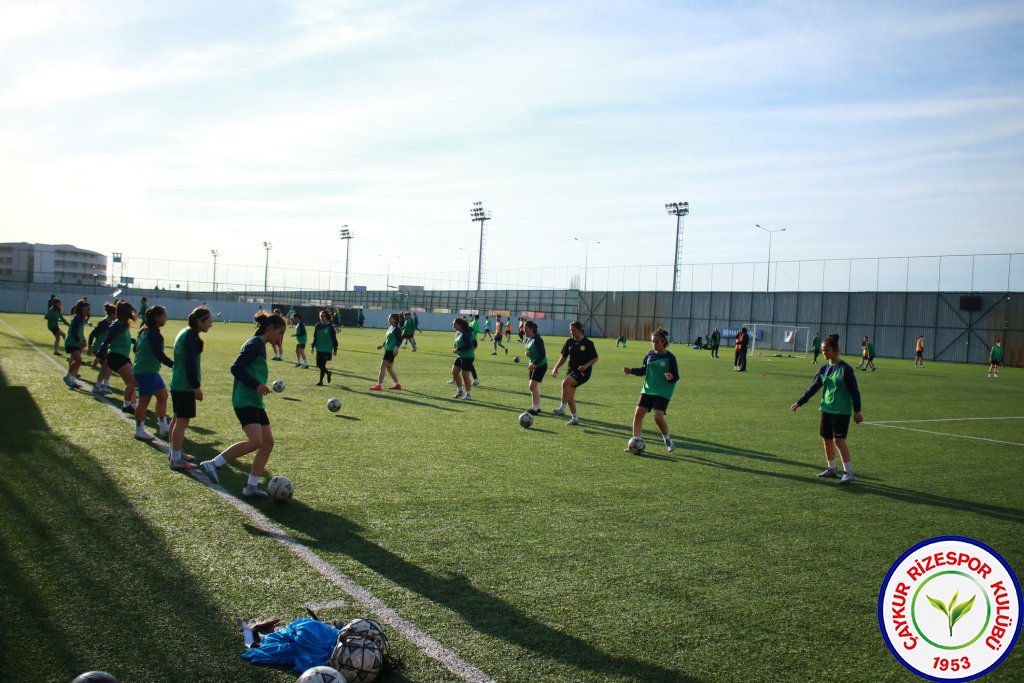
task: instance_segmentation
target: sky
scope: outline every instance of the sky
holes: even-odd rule
[[[215,248],[222,263],[263,267],[269,240],[271,267],[340,271],[346,251],[337,231],[349,226],[352,278],[450,271],[476,276],[479,230],[468,214],[476,200],[490,211],[483,269],[638,266],[673,263],[676,224],[663,205],[687,200],[691,211],[684,224],[683,263],[765,261],[769,240],[755,225],[774,229],[773,260],[1024,251],[1024,2],[781,2],[655,2],[328,1],[0,0],[0,241],[67,243],[128,258],[208,262]]]

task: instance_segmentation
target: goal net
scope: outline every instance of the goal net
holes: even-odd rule
[[[748,353],[755,356],[793,357],[807,358],[811,342],[810,328],[796,326],[776,324],[748,323],[746,326],[750,335],[750,343]]]

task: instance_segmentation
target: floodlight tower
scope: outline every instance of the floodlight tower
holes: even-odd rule
[[[266,294],[268,290],[269,259],[269,254],[272,248],[272,243],[264,241],[263,245],[266,251],[265,266],[264,290],[264,294]]]
[[[492,219],[492,215],[491,211],[483,209],[482,202],[474,202],[470,211],[471,217],[471,221],[475,222],[480,221],[480,236],[479,247],[478,272],[477,291],[481,290],[482,280],[482,265],[484,252],[483,248],[485,228],[485,222]]]
[[[585,245],[585,259],[584,276],[583,291],[587,291],[587,278],[589,258],[589,247],[592,246],[601,244],[601,241],[589,242],[585,241],[577,237],[573,237],[573,240],[577,241]]]
[[[349,270],[349,257],[350,241],[353,236],[348,229],[348,225],[343,225],[340,231],[340,239],[346,242],[345,274],[344,281],[344,291],[348,292],[349,284],[349,278],[348,274]]]
[[[677,220],[675,250],[674,268],[673,273],[673,292],[679,291],[681,282],[683,222],[683,218],[689,214],[689,206],[688,202],[675,202],[664,205],[668,214],[676,216]]]
[[[215,249],[210,251],[213,258],[212,290],[215,294],[216,290],[216,272],[217,258],[219,255],[219,251]]]

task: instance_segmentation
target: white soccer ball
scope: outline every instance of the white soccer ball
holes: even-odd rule
[[[275,380],[272,384],[272,388],[274,392],[280,393],[284,391],[285,387],[285,381],[278,379],[280,380]]]
[[[524,412],[518,416],[518,420],[520,425],[525,428],[530,428],[534,421],[534,416],[528,412]]]
[[[381,648],[374,639],[367,637],[354,636],[346,639],[335,647],[330,660],[331,664],[336,667],[349,683],[372,683],[376,678],[382,669],[384,660]]]
[[[515,356],[513,359],[513,362],[517,364],[521,362],[521,360],[519,356]]]
[[[339,631],[337,642],[338,645],[353,637],[358,637],[369,638],[373,640],[378,644],[383,658],[387,657],[389,649],[389,643],[388,638],[379,623],[371,619],[359,618],[346,623]]]
[[[628,450],[633,454],[639,455],[645,451],[646,445],[644,440],[640,437],[632,437],[628,443]]]
[[[307,670],[297,679],[296,683],[345,683],[346,680],[340,672],[334,668],[327,666],[317,666]]]
[[[335,413],[341,410],[341,400],[335,397],[331,397],[327,402],[327,406],[328,410]]]
[[[276,502],[286,502],[292,498],[294,490],[293,482],[287,476],[274,476],[269,481],[267,487],[267,492],[270,498]]]

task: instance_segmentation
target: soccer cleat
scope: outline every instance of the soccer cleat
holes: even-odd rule
[[[269,494],[258,486],[259,485],[253,486],[246,485],[243,489],[242,496],[246,498],[268,498]]]
[[[137,429],[134,435],[134,438],[141,441],[153,441],[156,437],[152,434],[147,432],[143,429]]]
[[[819,478],[837,478],[837,471],[833,468],[827,468],[815,476]]]
[[[849,472],[845,472],[839,482],[842,485],[846,485],[852,483],[855,479],[854,475]]]
[[[464,400],[471,400],[471,392],[467,391],[462,398]]]
[[[204,461],[199,464],[198,469],[204,474],[205,474],[210,481],[215,484],[219,484],[219,479],[216,466],[214,465],[212,461]]]
[[[401,390],[403,386],[399,383],[397,383],[387,388],[390,390]]]
[[[171,470],[188,471],[196,468],[196,466],[182,458],[173,458],[169,460],[169,466]]]
[[[134,414],[135,408],[131,404],[127,403],[122,406],[121,412],[127,414]]]
[[[509,349],[507,348],[505,348],[505,354],[508,355],[509,351]]]
[[[461,389],[455,393],[453,397],[455,399],[461,399],[464,395],[464,393]]]
[[[384,389],[383,388],[381,384],[375,384],[369,388],[369,390],[374,391],[381,391]]]
[[[669,439],[665,444],[668,452],[672,452],[675,450],[675,446],[673,442]]]
[[[101,387],[94,386],[92,390],[91,391],[92,395],[96,396],[97,397],[103,397],[104,393]]]
[[[566,423],[567,426],[575,426],[580,424],[578,417],[574,416],[569,420]]]
[[[559,406],[552,410],[553,413],[559,415],[565,415],[566,409],[563,407]]]
[[[538,409],[531,408],[526,411],[527,412],[532,415],[536,416],[541,414],[541,410],[539,409]]]
[[[493,352],[491,352],[493,353],[489,355],[498,355],[496,351],[495,351]]]
[[[321,381],[319,382],[317,382],[315,386],[324,386],[323,382]]]
[[[472,386],[478,386],[480,383],[479,379],[473,379],[472,382]]]
[[[301,367],[301,363],[297,362],[294,365],[294,367],[298,368]]]

